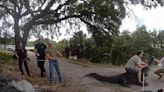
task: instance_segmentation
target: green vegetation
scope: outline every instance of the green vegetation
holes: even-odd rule
[[[157,57],[161,57],[164,56],[164,51],[163,46],[164,38],[163,40],[164,31],[160,29],[158,34],[156,30],[152,31],[148,31],[145,26],[140,26],[135,31],[131,33],[127,30],[124,31],[118,35],[115,36],[110,39],[105,35],[106,36],[100,34],[100,35],[95,36],[97,35],[92,34],[91,38],[87,38],[85,34],[84,35],[82,31],[80,31],[74,34],[74,36],[69,40],[64,40],[58,43],[62,48],[64,52],[65,49],[65,56],[68,57],[70,53],[70,51],[72,56],[77,55],[78,58],[86,58],[95,63],[110,63],[114,65],[121,65],[126,63],[129,58],[137,52],[137,50],[139,50],[141,49],[145,51],[145,58],[148,59],[149,59],[149,57],[153,55]]]
[[[14,52],[4,50],[0,50],[0,61],[7,61],[12,59],[13,53]]]
[[[65,56],[68,57],[71,50],[71,55],[77,55],[78,58],[87,58],[91,60],[91,62],[100,63],[110,63],[118,65],[125,63],[129,57],[133,55],[138,49],[143,49],[146,53],[146,57],[153,54],[159,56],[163,56],[163,49],[164,31],[157,32],[157,31],[150,32],[143,26],[137,28],[135,32],[131,33],[127,30],[122,33],[119,32],[119,28],[122,22],[126,15],[126,6],[129,4],[141,4],[147,8],[151,10],[151,7],[163,6],[164,2],[161,0],[0,0],[0,18],[1,22],[0,33],[0,43],[2,44],[15,43],[17,49],[18,42],[22,41],[24,45],[27,45],[27,39],[31,36],[39,37],[43,33],[47,34],[47,38],[53,38],[54,35],[59,36],[61,33],[61,28],[65,27],[68,33],[71,33],[72,30],[79,31],[82,25],[86,25],[88,31],[92,34],[91,38],[87,38],[83,32],[78,32],[69,40],[64,40],[59,42],[56,46],[59,50],[64,51]],[[28,43],[28,46],[31,46],[36,43],[30,42],[32,43]],[[9,33],[12,28],[14,33]],[[55,5],[57,7],[52,7]],[[14,36],[14,41],[12,39]]]

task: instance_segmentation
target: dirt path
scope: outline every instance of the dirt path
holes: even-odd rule
[[[97,73],[108,76],[113,75],[119,74],[124,72],[125,71],[123,67],[115,67],[111,68],[103,67],[89,66],[77,64],[71,63],[69,61],[68,63],[66,59],[59,59],[59,61],[62,73],[64,80],[69,82],[69,86],[67,88],[61,89],[64,90],[60,92],[141,92],[142,88],[143,87],[138,86],[134,86],[134,85],[129,88],[120,86],[121,85],[106,83],[97,81],[97,80],[90,78],[83,78],[83,76],[89,73]],[[157,80],[157,76],[153,74],[153,72],[155,68],[153,68],[149,75],[149,78],[148,78],[150,85],[144,88],[147,90],[151,90],[153,92],[157,92],[157,88],[158,89],[164,88],[164,78],[160,80]],[[30,67],[34,67],[36,72],[38,71],[38,69],[36,63],[36,58],[34,54],[35,53],[29,52],[29,57],[31,58],[31,62],[29,64]],[[48,62],[46,62],[45,65],[45,67],[47,71],[47,75],[48,77],[49,70],[48,66]],[[57,81],[57,77],[55,73],[55,78]],[[33,69],[32,71],[34,71]]]

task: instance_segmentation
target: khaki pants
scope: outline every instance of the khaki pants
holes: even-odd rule
[[[161,68],[161,69],[156,70],[155,73],[159,73],[157,74],[162,73],[163,73],[164,76],[164,69]]]

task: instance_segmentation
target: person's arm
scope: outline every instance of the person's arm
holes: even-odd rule
[[[155,62],[160,63],[160,60],[156,59],[154,59]]]
[[[60,55],[58,56],[63,57],[63,55],[58,51],[57,50],[57,55]]]
[[[144,68],[148,66],[148,65],[140,60],[137,61],[137,66],[141,68]]]
[[[146,67],[146,66],[140,63],[139,63],[136,65],[140,68],[142,68]]]
[[[40,56],[39,52],[38,54],[36,47],[34,50],[34,52],[36,56]]]
[[[49,60],[56,59],[53,57],[49,55],[51,54],[48,53],[46,53],[46,57],[45,58]]]
[[[14,51],[14,53],[17,59],[19,59],[19,57],[16,51]]]

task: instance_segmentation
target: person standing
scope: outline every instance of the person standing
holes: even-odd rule
[[[26,71],[29,77],[30,75],[30,74],[27,63],[27,52],[25,48],[22,43],[23,42],[19,42],[18,46],[15,50],[15,54],[16,56],[19,60],[19,68],[23,76],[24,74],[24,72],[22,67],[22,63],[24,63],[24,66]]]
[[[40,69],[40,76],[43,77],[44,77],[44,76],[46,72],[45,67],[44,69],[45,59],[45,52],[46,46],[43,42],[43,39],[44,38],[40,37],[37,44],[36,43],[34,51],[37,57],[37,64]]]
[[[53,47],[52,42],[48,42],[48,46],[46,50],[45,49],[46,54],[46,58],[49,62],[49,66],[50,72],[49,78],[50,86],[54,81],[54,69],[55,67],[58,76],[59,82],[62,82],[62,78],[61,73],[59,66],[58,60],[57,59],[57,55],[60,55],[58,56],[63,57],[63,55]]]

